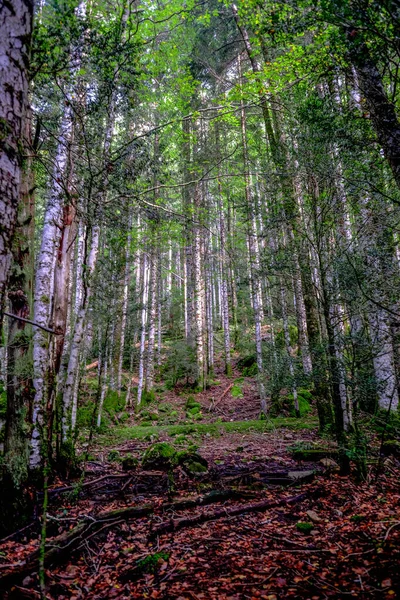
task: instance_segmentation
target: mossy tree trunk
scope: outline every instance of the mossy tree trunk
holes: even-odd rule
[[[29,417],[31,412],[33,391],[32,384],[32,337],[31,326],[24,322],[10,317],[8,331],[7,399],[7,410],[2,485],[2,499],[1,506],[2,520],[4,524],[11,523],[14,527],[23,524],[29,513],[29,497],[27,493],[28,463],[29,452],[28,447]],[[34,224],[34,206],[32,161],[29,159],[25,162],[21,185],[21,199],[17,227],[12,251],[13,261],[10,278],[8,296],[12,315],[29,320],[32,303]],[[27,118],[25,130],[27,146],[31,146],[30,137],[30,120]]]

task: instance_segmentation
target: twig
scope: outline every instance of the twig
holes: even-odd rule
[[[45,331],[54,335],[63,335],[63,333],[61,332],[56,332],[53,330],[47,327],[41,325],[31,320],[4,311],[4,315],[22,322],[30,324],[35,327],[39,328]]]

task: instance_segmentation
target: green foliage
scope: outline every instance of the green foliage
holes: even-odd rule
[[[112,435],[102,435],[100,438],[101,443],[105,445],[115,444],[117,440],[142,439],[150,439],[151,436],[162,434],[166,434],[172,436],[193,434],[218,436],[223,432],[235,432],[244,433],[254,431],[261,432],[270,431],[282,427],[294,430],[308,429],[312,430],[317,427],[317,420],[309,417],[306,419],[297,419],[280,417],[263,421],[259,420],[222,422],[210,423],[195,423],[178,425],[152,426],[150,423],[148,427],[141,426],[125,427],[115,427],[112,432]]]
[[[115,450],[111,450],[108,454],[107,459],[109,462],[120,462],[121,458],[120,452],[119,451],[114,449]]]
[[[238,360],[237,364],[237,368],[242,371],[244,376],[246,376],[245,374],[245,370],[246,368],[248,374],[253,371],[257,372],[256,356],[255,354],[251,354],[243,357]],[[247,375],[247,376],[251,376],[252,375]]]
[[[7,410],[7,396],[6,391],[1,383],[0,384],[0,418],[5,418]]]
[[[297,522],[296,525],[297,529],[301,532],[305,534],[309,534],[314,528],[314,526],[312,523],[306,522]]]
[[[243,392],[242,388],[243,378],[240,378],[235,380],[234,384],[231,389],[231,396],[234,398],[242,398],[243,396]]]
[[[163,561],[167,561],[169,558],[169,553],[163,551],[151,554],[142,559],[137,562],[137,568],[140,573],[146,573],[153,574],[157,572],[160,566]]]
[[[355,514],[350,517],[350,521],[352,521],[354,523],[359,523],[365,520],[365,516],[357,514]]]
[[[197,364],[194,349],[181,340],[173,343],[168,352],[167,357],[162,370],[166,383],[166,389],[172,389],[183,379],[187,385],[192,384],[196,381],[197,373]]]
[[[141,402],[142,405],[146,405],[150,404],[155,401],[156,397],[155,392],[154,390],[147,391],[145,389],[142,393]]]

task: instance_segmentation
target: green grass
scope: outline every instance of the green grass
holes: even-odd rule
[[[175,425],[157,426],[148,426],[114,427],[112,430],[112,435],[106,434],[99,436],[98,441],[104,445],[111,445],[124,440],[142,439],[147,438],[151,435],[157,435],[163,433],[172,436],[191,434],[192,433],[218,435],[224,432],[237,432],[241,433],[250,432],[261,432],[272,431],[278,428],[286,428],[294,430],[309,429],[315,429],[318,425],[317,420],[312,418],[302,419],[279,417],[267,420],[240,421],[209,423],[199,423]]]

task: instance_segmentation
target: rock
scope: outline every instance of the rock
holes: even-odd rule
[[[329,469],[338,469],[339,467],[338,463],[334,460],[326,457],[327,458],[322,458],[319,462],[325,467]]]
[[[307,510],[309,511],[306,511],[307,516],[314,522],[322,522],[322,520],[316,512],[317,511],[311,510]]]
[[[293,482],[297,483],[304,482],[304,483],[312,481],[314,478],[315,474],[313,470],[302,470],[300,471],[290,471],[288,472],[288,476],[292,481]]]
[[[146,450],[143,456],[142,463],[143,468],[149,470],[171,470],[176,463],[177,452],[174,447],[165,442],[160,442],[155,444]]]
[[[192,475],[208,472],[208,461],[199,454],[195,452],[182,451],[177,453],[177,463],[184,469],[187,474]]]
[[[400,442],[396,440],[388,440],[383,443],[382,448],[382,452],[385,456],[389,456],[392,455],[396,457],[400,457]]]

